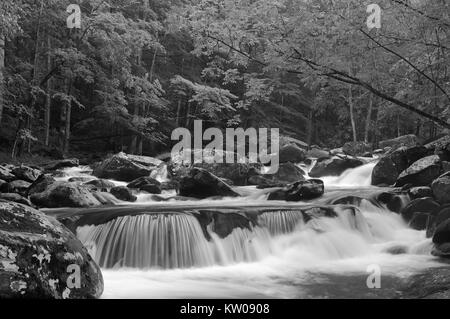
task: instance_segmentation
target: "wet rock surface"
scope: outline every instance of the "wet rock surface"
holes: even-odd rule
[[[100,269],[92,259],[83,245],[70,231],[57,221],[32,208],[20,204],[0,201],[0,298],[54,298],[58,299],[79,298],[99,298],[103,291],[103,279]],[[71,276],[76,270],[79,275],[79,281],[75,282]]]

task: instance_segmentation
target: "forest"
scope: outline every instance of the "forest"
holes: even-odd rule
[[[358,141],[377,146],[379,141],[412,133],[426,140],[447,132],[450,127],[450,83],[449,64],[450,3],[445,0],[377,0],[381,15],[380,28],[368,28],[365,23],[370,14],[366,8],[375,1],[338,0],[79,0],[81,28],[68,28],[69,7],[75,0],[2,0],[0,5],[0,147],[4,156],[15,158],[28,155],[59,156],[74,154],[79,157],[123,151],[130,154],[151,155],[169,151],[174,142],[169,137],[176,127],[192,129],[195,120],[202,120],[205,126],[223,129],[230,127],[279,127],[281,135],[325,148],[341,147],[345,142]]]

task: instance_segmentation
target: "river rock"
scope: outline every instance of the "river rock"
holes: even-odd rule
[[[372,172],[372,185],[379,185],[383,184],[390,185],[394,185],[399,175],[412,164],[418,160],[428,155],[431,155],[430,151],[426,148],[421,146],[408,147],[410,148],[403,147],[399,148],[380,159],[381,160],[377,163]]]
[[[93,175],[99,178],[112,179],[121,181],[130,182],[140,177],[146,176],[150,176],[151,172],[159,165],[161,164],[161,161],[157,159],[149,157],[129,155],[123,153],[119,153],[108,158],[96,166],[93,171]]]
[[[421,186],[423,187],[414,187],[409,189],[408,191],[408,195],[409,195],[411,199],[414,199],[426,197],[433,197],[433,192],[431,188],[426,186]]]
[[[159,181],[153,178],[147,176],[145,177],[141,177],[133,181],[127,185],[128,188],[135,189],[139,189],[144,186],[147,185],[153,185],[160,186],[161,184]]]
[[[258,189],[262,189],[278,187],[283,187],[287,186],[288,182],[284,182],[275,180],[270,178],[267,178],[263,176],[252,176],[248,181],[250,185],[256,185]]]
[[[279,163],[285,163],[289,162],[294,163],[299,163],[305,160],[306,158],[306,151],[303,149],[295,145],[291,144],[284,146],[280,149],[279,154]]]
[[[371,155],[369,152],[372,151],[372,147],[370,144],[363,142],[346,142],[342,148],[343,153],[347,154],[348,155],[354,156]]]
[[[410,223],[409,221],[409,225],[412,229],[419,230],[426,230],[432,222],[433,217],[431,214],[422,212],[415,212],[412,217]]]
[[[411,184],[415,186],[425,186],[429,185],[440,175],[441,171],[441,162],[439,156],[435,155],[431,155],[421,159],[415,162],[400,174],[395,185],[398,187],[400,187],[407,184]]]
[[[447,157],[449,149],[450,141],[450,135],[444,135],[435,140],[428,143],[424,146],[431,150],[437,155],[439,155],[439,154],[443,155],[443,159],[441,160],[450,161],[450,158]]]
[[[403,146],[408,147],[412,147],[420,144],[419,140],[416,135],[410,134],[411,135],[406,135],[398,137],[393,139],[385,140],[379,142],[379,146],[380,148],[391,147],[392,149],[396,149]]]
[[[20,180],[24,180],[31,183],[35,181],[42,173],[40,170],[25,166],[20,166],[13,169],[12,172],[16,177],[16,178]]]
[[[28,195],[32,195],[38,193],[44,192],[50,185],[56,182],[56,181],[51,175],[47,174],[42,174],[44,175],[39,176],[37,180],[33,183],[32,183],[28,189]]]
[[[232,190],[232,188],[221,180],[221,179],[204,169],[200,168],[192,168],[188,176],[181,179],[178,191],[178,195],[186,197],[192,197],[201,199],[216,196],[220,196],[237,197],[241,195]]]
[[[40,165],[44,170],[49,171],[54,171],[60,169],[74,167],[78,167],[79,165],[79,160],[75,158],[71,158],[73,159],[65,159],[53,161]]]
[[[210,172],[214,175],[220,178],[227,179],[232,181],[234,185],[239,186],[244,186],[248,185],[248,179],[253,176],[259,175],[260,171],[261,165],[257,164],[239,163],[210,163],[212,164],[204,163],[196,164],[195,163],[194,167],[203,168]]]
[[[322,150],[322,149],[312,147],[306,154],[307,158],[326,159],[330,158],[330,152]]]
[[[118,186],[120,187],[115,187],[110,190],[111,194],[115,196],[118,199],[129,202],[135,202],[137,199],[137,197],[133,195],[132,191],[128,188],[123,186]]]
[[[403,208],[400,212],[402,216],[406,221],[410,221],[415,213],[417,212],[430,214],[431,216],[435,216],[439,212],[440,206],[433,198],[428,197],[424,198],[419,198],[412,201]]]
[[[295,201],[310,200],[322,196],[324,192],[324,186],[323,181],[316,179],[312,179],[307,181],[300,181],[289,185],[282,189],[273,192],[269,194],[268,200],[276,200]]]
[[[448,219],[450,219],[450,205],[443,205],[445,206],[441,207],[433,220],[433,222],[427,230],[427,234],[426,234],[428,238],[433,236],[437,227],[442,223]]]
[[[5,181],[8,182],[12,181],[16,179],[17,179],[15,175],[12,172],[11,168],[6,166],[0,165],[0,179]]]
[[[445,173],[450,172],[450,162],[446,161],[442,161],[442,172]]]
[[[30,207],[15,203],[7,202],[0,202],[0,254],[0,298],[35,298],[76,299],[99,298],[103,291],[103,279],[100,268],[96,264],[80,241],[66,228],[55,220]],[[76,272],[80,277],[80,287],[71,288],[67,283],[74,283],[74,279],[70,276]]]
[[[27,206],[32,206],[31,202],[29,200],[22,196],[16,193],[0,193],[0,200],[9,201],[18,203],[23,204]]]
[[[112,182],[108,180],[102,179],[95,179],[93,180],[85,183],[85,185],[87,185],[92,186],[98,189],[103,191],[107,191],[107,190],[115,187],[116,185]]]
[[[407,205],[408,201],[405,195],[386,192],[384,192],[377,195],[377,200],[382,203],[385,204],[388,209],[393,212],[400,213],[401,210]]]
[[[346,157],[343,158],[336,156],[329,159],[318,160],[314,167],[310,170],[309,176],[317,178],[317,177],[332,176],[338,176],[348,169],[357,167],[363,165],[363,161],[356,158]]]
[[[278,184],[283,183],[289,183],[306,180],[303,176],[307,174],[299,167],[292,163],[288,162],[280,164],[277,172],[273,174],[266,174],[262,175],[263,177],[271,180]]]
[[[443,222],[437,227],[432,240],[436,247],[438,251],[442,253],[449,254],[446,256],[450,257],[450,245],[449,247],[450,241],[450,219],[448,219]],[[441,245],[445,244],[446,250],[442,252],[442,249],[439,249]]]
[[[60,182],[54,182],[48,186],[45,190],[39,193],[33,193],[30,197],[31,202],[40,207],[52,208],[63,207],[89,207],[102,205],[102,203],[93,195],[88,187],[78,183]]]
[[[438,201],[442,204],[450,203],[450,173],[446,173],[435,180],[434,180],[431,186],[434,196],[436,199]]]
[[[16,180],[7,184],[7,192],[12,193],[17,193],[23,195],[24,195],[27,193],[28,189],[31,185],[31,183],[21,180]]]

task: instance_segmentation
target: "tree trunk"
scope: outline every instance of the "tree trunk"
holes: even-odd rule
[[[313,109],[310,109],[308,119],[309,119],[308,124],[307,137],[307,141],[308,145],[311,145],[312,143],[313,128],[314,122],[313,124],[314,118],[314,114]]]
[[[369,142],[369,135],[371,123],[373,106],[373,101],[374,99],[373,94],[370,94],[369,97],[369,104],[368,109],[365,126],[364,138],[364,142],[367,143]]]
[[[356,142],[357,142],[357,138],[356,127],[354,116],[354,110],[353,95],[352,86],[350,85],[348,85],[348,102],[349,106],[350,118],[353,136],[353,141]]]
[[[71,125],[71,121],[72,105],[71,101],[67,103],[66,108],[66,114],[64,142],[64,152],[66,155],[69,151],[70,145]],[[67,84],[67,93],[70,97],[71,92],[72,82],[71,78]]]
[[[2,34],[0,34],[0,131],[2,127],[2,124],[1,126],[3,114],[4,104],[3,98],[4,100],[4,77],[5,57],[5,36]]]
[[[44,121],[45,129],[45,137],[44,142],[46,146],[49,146],[50,127],[51,113],[51,80],[47,81],[46,86],[47,95],[45,107],[45,117]],[[51,40],[49,35],[47,35],[47,67],[48,73],[51,69],[51,53],[50,55],[51,47]]]

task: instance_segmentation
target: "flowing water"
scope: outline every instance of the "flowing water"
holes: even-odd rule
[[[257,225],[246,228],[235,227],[225,238],[209,225],[205,230],[194,213],[179,213],[180,206],[187,211],[192,207],[218,208],[240,206],[267,206],[267,191],[259,191],[251,187],[244,187],[237,190],[246,197],[236,199],[210,200],[190,202],[164,202],[167,212],[123,215],[104,223],[78,227],[77,235],[103,269],[105,284],[104,298],[339,298],[378,297],[391,298],[399,295],[399,288],[409,276],[430,268],[442,266],[437,259],[431,256],[432,242],[425,237],[425,232],[410,229],[398,214],[393,213],[369,199],[367,195],[381,190],[370,186],[370,175],[375,164],[371,163],[345,172],[340,177],[325,177],[326,195],[312,203],[326,204],[342,196],[355,195],[365,198],[357,203],[357,208],[350,210],[340,206],[335,209],[337,216],[332,218],[324,216],[307,220],[304,213],[293,205],[291,210],[287,203],[271,202],[274,207],[279,203],[283,208],[274,209],[257,215]],[[381,289],[368,289],[366,280],[374,266],[381,270]],[[140,194],[137,206],[162,205],[152,201],[150,195]],[[166,176],[157,176],[161,181]]]

